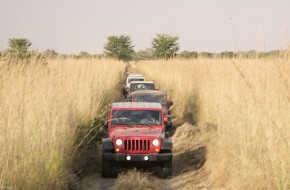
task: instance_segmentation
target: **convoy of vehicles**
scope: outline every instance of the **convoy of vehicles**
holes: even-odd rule
[[[172,127],[172,123],[169,117],[170,114],[169,109],[173,102],[168,99],[166,91],[156,90],[153,81],[145,81],[144,75],[138,74],[128,74],[125,87],[126,91],[125,95],[128,101],[112,103],[109,119],[105,127],[106,134],[102,140],[102,177],[113,177],[117,175],[117,167],[124,167],[132,166],[149,167],[154,166],[160,167],[160,172],[162,179],[172,175],[172,142],[168,137],[166,131]],[[143,77],[144,81],[138,81],[138,77]],[[134,80],[128,80],[134,78]]]

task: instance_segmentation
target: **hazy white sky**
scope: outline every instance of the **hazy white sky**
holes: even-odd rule
[[[33,49],[43,50],[52,48],[61,53],[78,53],[83,50],[93,54],[102,52],[107,36],[123,34],[128,34],[132,39],[137,51],[151,46],[151,39],[158,33],[167,33],[179,36],[181,50],[218,52],[228,50],[234,51],[241,50],[256,50],[261,51],[266,50],[279,49],[290,28],[290,0],[44,0],[0,0],[0,50],[8,48],[8,38],[28,38],[33,44]]]

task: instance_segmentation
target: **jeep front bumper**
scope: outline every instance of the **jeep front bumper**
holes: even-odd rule
[[[151,154],[133,154],[115,153],[103,153],[102,155],[102,159],[104,160],[118,162],[162,162],[171,161],[172,159],[172,153]]]

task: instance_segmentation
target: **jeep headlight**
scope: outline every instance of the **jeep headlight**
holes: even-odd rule
[[[123,145],[122,144],[122,140],[121,139],[117,139],[116,141],[116,145],[119,146]]]
[[[159,140],[158,139],[154,139],[152,142],[153,145],[157,147],[159,144]]]

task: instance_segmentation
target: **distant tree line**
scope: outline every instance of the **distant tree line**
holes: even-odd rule
[[[152,40],[151,47],[143,50],[138,51],[134,51],[134,46],[130,36],[126,35],[112,36],[107,37],[107,41],[104,46],[104,54],[97,54],[93,55],[88,53],[89,52],[82,51],[77,55],[73,54],[73,55],[60,54],[52,49],[48,49],[43,52],[39,52],[30,49],[32,43],[28,39],[22,38],[17,38],[9,39],[9,48],[4,51],[0,51],[0,58],[3,59],[14,60],[15,62],[22,61],[26,61],[33,57],[37,56],[39,58],[65,58],[69,57],[77,59],[80,58],[96,58],[109,57],[117,59],[126,61],[131,60],[142,60],[163,59],[178,58],[185,59],[208,58],[252,58],[275,57],[280,56],[281,51],[277,50],[266,52],[258,52],[253,50],[249,51],[234,52],[230,51],[226,51],[218,53],[205,52],[187,51],[178,52],[180,48],[178,40],[179,40],[178,36],[174,36],[169,34],[157,34]]]
[[[218,53],[202,52],[199,53],[194,51],[183,51],[179,54],[178,55],[179,58],[189,59],[200,58],[260,58],[271,57],[275,57],[279,56],[281,52],[280,50],[276,50],[265,52],[259,52],[252,50],[248,51],[242,51],[238,52],[226,51]]]

